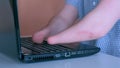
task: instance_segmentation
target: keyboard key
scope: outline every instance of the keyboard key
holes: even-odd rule
[[[73,50],[69,48],[61,45],[51,45],[47,43],[47,41],[42,42],[44,43],[38,44],[32,42],[32,38],[22,38],[21,41],[21,45],[24,47],[32,50],[38,52],[42,54],[43,53],[50,53],[63,52],[70,51]]]

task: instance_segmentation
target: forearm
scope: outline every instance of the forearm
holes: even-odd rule
[[[53,18],[49,24],[48,27],[50,30],[51,31],[50,34],[53,35],[60,32],[64,30],[73,24],[71,23],[73,22],[67,21],[67,20],[60,16],[57,16]]]
[[[101,0],[101,6],[103,2],[104,5],[102,6],[106,6],[107,9],[108,7],[108,11],[109,13],[109,9],[112,14],[113,11],[114,15],[116,13],[117,14],[116,17],[117,15],[120,20],[120,0]],[[104,10],[104,9],[103,8],[103,10]],[[111,14],[111,16],[112,16],[112,15]]]
[[[78,42],[92,40],[97,39],[103,36],[111,30],[111,29],[119,18],[120,16],[119,17],[120,13],[120,9],[119,5],[120,6],[119,2],[120,0],[101,0],[101,1],[97,7],[87,15],[82,19],[84,20],[82,20],[68,29],[56,35],[49,38],[48,37],[48,42],[51,44],[65,43],[69,43]]]
[[[54,34],[55,34],[60,32],[66,29],[73,24],[77,17],[77,9],[74,7],[70,5],[66,5],[61,12],[52,19],[48,25],[49,28],[53,35]]]
[[[101,37],[105,35],[107,34],[105,33],[108,33],[114,25],[119,18],[120,16],[120,6],[119,8],[120,4],[119,5],[120,1],[120,0],[109,0],[111,1],[107,0],[101,0],[101,1],[97,7],[91,12],[86,16],[85,17],[82,21],[80,21],[78,25],[79,27],[79,31],[80,31],[82,35],[79,36],[83,37],[83,40],[87,40],[96,39]],[[88,34],[83,34],[83,32],[87,33]]]

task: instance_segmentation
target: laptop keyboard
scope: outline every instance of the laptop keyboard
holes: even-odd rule
[[[21,43],[22,47],[24,47],[31,50],[42,54],[46,53],[50,53],[63,52],[71,51],[73,49],[60,45],[52,45],[48,44],[45,40],[44,42],[40,44],[35,44],[37,43],[32,42],[32,38],[30,37],[28,38],[21,38]]]

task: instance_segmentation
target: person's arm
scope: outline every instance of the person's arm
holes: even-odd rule
[[[76,20],[77,16],[78,13],[77,8],[73,7],[75,6],[69,5],[68,4],[66,5],[65,6],[60,13],[53,18],[48,25],[41,30],[37,32],[33,35],[33,41],[37,43],[41,43],[44,39],[48,37],[56,34],[64,30],[73,24],[74,21]]]
[[[78,12],[76,8],[71,5],[65,5],[65,6],[59,14],[54,17],[48,25],[47,27],[49,28],[51,32],[50,31],[51,35],[54,35],[64,30],[72,25],[73,23],[77,18]]]
[[[49,38],[48,37],[48,42],[51,44],[65,43],[69,43],[78,42],[92,40],[97,39],[106,35],[111,29],[120,17],[120,0],[101,0],[101,1],[97,7],[87,15],[86,14],[85,18],[75,25],[65,31],[60,33],[57,35],[53,36]]]

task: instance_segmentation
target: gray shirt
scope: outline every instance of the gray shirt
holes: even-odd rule
[[[108,33],[103,37],[96,40],[88,41],[82,43],[84,43],[92,45],[95,45],[101,48],[101,52],[102,52],[112,55],[119,57],[120,57],[120,21],[116,22],[116,23],[109,33]],[[66,0],[66,4],[69,4],[73,6],[78,9],[78,17],[81,19],[87,14],[95,8],[99,2],[99,0]]]

